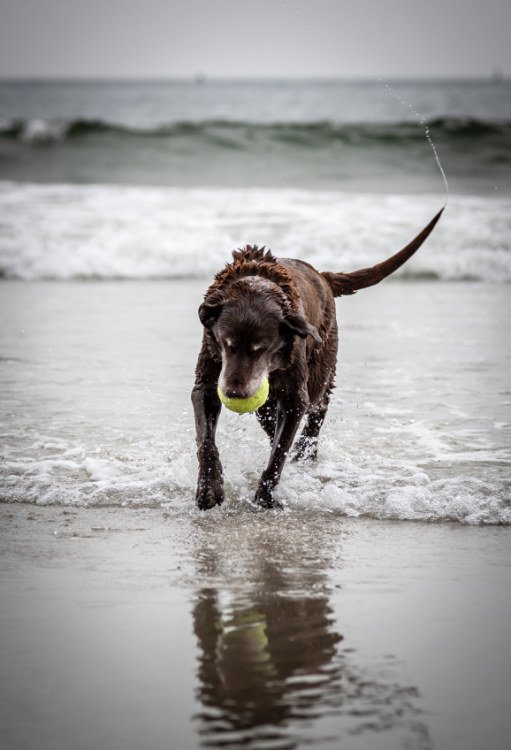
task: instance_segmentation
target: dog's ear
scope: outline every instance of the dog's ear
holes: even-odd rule
[[[284,329],[295,335],[297,335],[303,338],[310,336],[318,343],[323,342],[316,328],[305,320],[305,318],[297,313],[292,312],[287,314],[282,324]]]
[[[210,329],[219,317],[223,307],[224,301],[223,295],[219,292],[215,292],[205,299],[205,301],[199,306],[198,313],[200,320],[204,327]]]

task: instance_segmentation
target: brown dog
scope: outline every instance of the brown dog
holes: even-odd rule
[[[196,369],[196,377],[192,398],[195,414],[199,469],[196,498],[199,509],[210,509],[224,500],[222,469],[215,441],[215,433],[221,405],[217,392],[218,384],[227,397],[248,398],[257,391],[264,377],[269,377],[270,393],[267,402],[255,413],[272,444],[269,461],[257,488],[254,502],[268,509],[276,505],[273,495],[301,419],[306,416],[305,425],[296,446],[296,458],[315,457],[319,433],[325,417],[335,376],[338,342],[334,297],[351,294],[360,289],[374,285],[398,269],[424,242],[441,216],[443,208],[414,240],[398,253],[376,266],[349,273],[318,272],[304,261],[277,258],[263,248],[248,246],[233,253],[233,261],[217,274],[199,309],[199,316],[204,328],[203,342]]]

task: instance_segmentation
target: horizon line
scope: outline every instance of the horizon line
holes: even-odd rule
[[[77,82],[119,82],[123,83],[164,82],[195,83],[199,85],[208,83],[225,82],[233,83],[254,82],[274,83],[283,82],[287,83],[318,82],[424,82],[507,82],[511,79],[501,71],[470,75],[458,74],[451,74],[381,75],[355,74],[321,75],[313,74],[300,76],[296,75],[209,75],[199,71],[197,73],[185,75],[125,75],[47,74],[10,74],[6,75],[0,74],[0,82]]]

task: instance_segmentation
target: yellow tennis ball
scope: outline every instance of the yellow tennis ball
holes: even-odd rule
[[[266,376],[261,382],[260,386],[254,394],[248,398],[230,398],[224,395],[219,386],[217,389],[218,395],[223,405],[234,412],[241,413],[246,413],[255,411],[261,407],[267,400],[269,393],[269,382]]]

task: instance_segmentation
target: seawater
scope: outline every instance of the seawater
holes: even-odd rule
[[[193,515],[196,468],[193,424],[189,396],[201,333],[196,311],[211,276],[229,259],[231,250],[247,243],[267,244],[277,256],[300,257],[321,270],[349,271],[378,262],[408,243],[444,203],[443,183],[425,134],[413,115],[375,82],[349,82],[61,82],[0,82],[0,401],[2,417],[1,501],[69,506],[163,506],[173,513]],[[392,280],[337,304],[342,331],[338,381],[316,465],[287,464],[278,494],[288,513],[302,510],[382,519],[510,523],[510,355],[508,337],[511,267],[511,102],[509,82],[393,82],[393,88],[427,119],[452,191],[447,211],[425,246]],[[254,418],[223,414],[219,434],[226,479],[227,503],[213,514],[253,513],[252,499],[269,447]]]
[[[474,523],[510,523],[511,401],[511,355],[502,349],[511,306],[507,286],[479,282],[437,283],[411,281],[407,283],[390,282],[338,302],[341,341],[337,382],[316,463],[287,463],[277,495],[289,513],[310,512],[400,520],[455,521]],[[205,280],[146,282],[1,282],[0,289],[2,328],[0,372],[3,456],[0,471],[1,500],[48,505],[162,507],[174,514],[200,514],[193,504],[197,469],[190,393],[201,334],[197,311],[206,284]],[[226,502],[212,514],[253,513],[252,498],[269,453],[269,443],[253,415],[239,416],[223,410],[217,439],[225,470]]]
[[[284,187],[349,190],[356,192],[442,192],[443,185],[423,127],[417,122],[415,111],[425,118],[454,193],[510,194],[511,90],[510,82],[470,81],[393,81],[393,93],[403,100],[403,105],[377,81],[242,82],[214,80],[203,85],[184,82],[0,82],[0,180],[68,183],[230,187]]]
[[[424,130],[413,113],[424,115],[451,185],[452,202],[425,250],[401,271],[402,276],[508,282],[511,274],[511,88],[509,82],[459,81],[393,81],[392,88],[410,106],[403,106],[378,83],[369,81],[247,82],[213,81],[201,85],[188,82],[5,82],[0,82],[0,277],[25,279],[158,278],[208,276],[227,260],[231,250],[247,243],[267,244],[277,255],[299,257],[327,270],[350,270],[378,261],[408,242],[444,203],[444,184]]]

